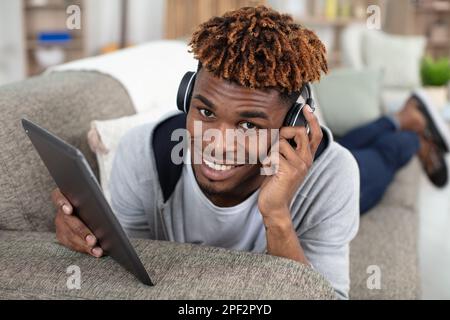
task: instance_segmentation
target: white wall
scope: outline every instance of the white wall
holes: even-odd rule
[[[87,33],[87,53],[90,55],[97,54],[101,48],[112,43],[118,43],[120,39],[120,26],[121,12],[120,0],[89,0],[85,1],[86,7],[85,14]],[[163,38],[164,32],[165,4],[165,0],[129,0],[128,25],[127,39],[129,44],[137,44],[159,39]]]
[[[166,3],[166,0],[130,0],[129,19],[128,33],[127,37],[130,44],[136,44],[155,40],[162,39],[164,35],[164,31]]]
[[[0,85],[10,82],[22,80],[25,76],[25,65],[23,35],[23,28],[21,8],[21,1],[17,0],[0,0]]]
[[[102,47],[112,43],[116,43],[119,41],[120,33],[120,0],[88,0],[84,2],[85,8],[84,12],[81,13],[85,15],[83,20],[84,24],[82,27],[86,28],[85,32],[87,52],[88,55],[93,55],[98,53]]]

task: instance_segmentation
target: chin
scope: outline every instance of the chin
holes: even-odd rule
[[[195,177],[196,175],[197,182],[200,187],[202,191],[209,195],[213,195],[224,194],[229,193],[234,188],[237,183],[233,181],[234,179],[228,178],[230,179],[219,179],[219,180],[209,177],[204,174],[205,168],[201,168],[205,165],[201,164],[199,165],[195,165],[193,166]]]
[[[243,165],[230,168],[221,168],[225,170],[216,170],[207,166],[204,162],[193,166],[195,176],[199,185],[203,192],[210,195],[228,194],[232,194],[237,192],[245,186],[242,185],[249,181],[249,176],[253,176],[252,172],[256,171],[259,174],[259,167],[254,165]]]

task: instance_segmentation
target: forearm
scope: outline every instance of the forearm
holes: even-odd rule
[[[309,265],[309,263],[305,255],[293,226],[290,213],[288,209],[285,209],[284,212],[274,214],[277,218],[267,219],[264,221],[266,228],[267,252],[272,255],[290,259]],[[283,218],[279,218],[277,217],[285,217]]]

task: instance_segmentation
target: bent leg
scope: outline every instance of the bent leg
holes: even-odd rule
[[[412,132],[403,131],[401,132],[395,132],[384,134],[378,138],[370,148],[355,150],[350,150],[357,162],[360,170],[360,183],[361,187],[360,194],[360,210],[362,214],[374,207],[381,199],[394,177],[397,171],[407,163],[417,152],[419,148],[419,139],[418,135]]]
[[[386,133],[394,132],[398,129],[398,125],[394,121],[392,117],[385,116],[367,124],[354,129],[349,132],[336,141],[343,146],[348,149],[359,149],[367,147],[375,141],[382,135]]]
[[[420,140],[419,135],[411,131],[401,131],[388,134],[386,134],[377,139],[373,146],[381,154],[388,166],[393,168],[396,172],[398,170],[410,161],[413,156],[419,151],[420,145]]]

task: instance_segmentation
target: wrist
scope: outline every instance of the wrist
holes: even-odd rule
[[[293,226],[289,210],[288,209],[277,212],[272,212],[272,214],[264,217],[263,221],[267,232],[272,232],[278,234],[285,234],[293,230]]]

